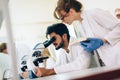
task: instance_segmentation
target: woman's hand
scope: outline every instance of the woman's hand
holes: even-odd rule
[[[80,42],[81,45],[86,51],[91,52],[97,49],[103,45],[104,43],[103,39],[97,38],[87,38],[87,40],[85,41]]]

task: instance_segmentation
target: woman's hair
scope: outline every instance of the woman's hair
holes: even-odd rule
[[[4,52],[2,51],[8,48],[7,47],[6,43],[1,43],[0,46],[0,52]]]
[[[58,0],[57,5],[57,6],[54,11],[54,16],[57,20],[60,15],[60,11],[63,10],[68,13],[71,8],[75,10],[77,12],[81,12],[82,6],[82,5],[79,1],[75,0]],[[58,14],[59,14],[59,15],[58,16]]]

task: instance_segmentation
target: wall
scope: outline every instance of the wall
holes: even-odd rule
[[[77,0],[82,2],[85,9],[95,8],[99,8],[104,9],[110,11],[114,16],[114,12],[115,8],[119,8],[118,7],[120,8],[120,0]]]

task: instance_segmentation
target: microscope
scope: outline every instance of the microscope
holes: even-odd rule
[[[41,67],[40,64],[41,63],[43,63],[43,60],[50,58],[48,57],[42,57],[41,54],[45,48],[46,48],[52,43],[55,41],[55,37],[53,37],[49,40],[46,40],[46,41],[42,43],[38,43],[34,48],[34,50],[33,48],[34,52],[32,56],[32,57],[36,57],[36,58],[33,62],[35,66],[37,66]]]
[[[49,40],[44,41],[46,42],[36,44],[34,48],[33,47],[34,53],[33,51],[32,57],[36,59],[33,60],[33,64],[37,67],[44,67],[44,63],[43,65],[44,60],[50,58],[48,57],[43,57],[41,54],[44,50],[46,48],[56,40],[56,39],[57,38],[53,37]],[[30,79],[37,78],[37,77],[34,73],[34,71],[30,70],[29,73],[29,77]]]
[[[27,69],[27,61],[22,61],[21,64],[22,65],[21,70],[22,71],[24,72],[27,71],[28,67]]]
[[[28,55],[24,55],[21,59],[22,63],[21,61],[21,67],[22,65],[21,70],[23,72],[27,71],[28,67],[27,69],[27,63]]]
[[[20,68],[23,74],[23,72],[28,72],[27,62],[28,56],[29,55],[24,55],[21,59],[22,63],[21,61],[21,68]],[[24,79],[22,75],[20,73],[19,77],[20,75],[20,79]]]

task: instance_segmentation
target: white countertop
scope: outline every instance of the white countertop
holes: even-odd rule
[[[69,72],[60,74],[47,76],[34,79],[24,79],[27,80],[70,80],[84,77],[92,75],[106,72],[115,70],[120,69],[120,66],[115,66],[113,67],[103,67],[93,68],[84,70]]]

